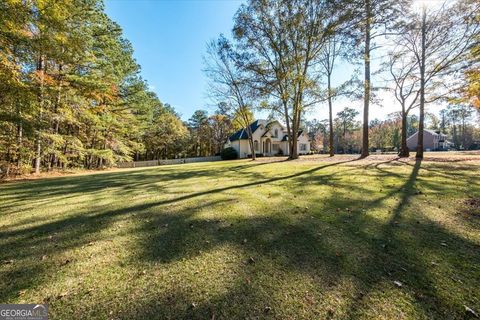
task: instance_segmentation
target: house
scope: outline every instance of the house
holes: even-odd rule
[[[289,147],[287,129],[277,121],[257,120],[250,124],[250,126],[254,142],[255,153],[265,156],[284,155],[289,155]],[[229,137],[224,147],[231,147],[236,150],[240,158],[246,158],[252,155],[251,151],[246,128],[243,128]],[[306,154],[310,152],[310,141],[308,135],[301,130],[298,133],[298,142],[297,146],[298,154]]]
[[[451,147],[451,143],[447,139],[446,135],[439,132],[436,132],[432,130],[425,129],[423,137],[424,141],[424,150],[430,150],[434,151],[443,150],[447,150]],[[407,146],[409,150],[414,151],[417,149],[418,137],[418,131],[410,136],[407,140]]]

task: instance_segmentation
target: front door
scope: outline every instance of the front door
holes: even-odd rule
[[[265,142],[265,145],[264,154],[270,156],[271,154],[271,140],[267,138]]]

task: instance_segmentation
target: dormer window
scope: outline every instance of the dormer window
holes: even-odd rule
[[[278,138],[278,129],[275,129],[274,132],[274,136],[272,137]]]

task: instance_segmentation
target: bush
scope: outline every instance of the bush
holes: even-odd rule
[[[231,160],[236,159],[238,158],[238,154],[236,150],[234,148],[230,147],[229,147],[222,150],[221,155],[222,160]]]

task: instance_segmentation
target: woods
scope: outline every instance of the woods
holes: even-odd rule
[[[233,19],[232,34],[210,41],[205,60],[205,73],[210,82],[209,95],[218,107],[214,112],[198,111],[187,121],[171,106],[161,101],[140,75],[140,66],[133,57],[133,48],[118,25],[107,16],[102,0],[32,0],[28,1],[7,0],[0,2],[0,168],[3,175],[19,174],[69,168],[102,168],[123,161],[214,155],[220,153],[228,136],[237,129],[245,127],[254,119],[253,111],[267,112],[283,122],[287,130],[292,159],[298,158],[296,148],[298,132],[308,125],[309,112],[328,107],[329,120],[310,132],[311,139],[323,142],[316,151],[328,152],[332,156],[337,152],[359,152],[365,158],[371,149],[384,148],[398,151],[400,156],[409,156],[406,141],[409,130],[408,117],[419,116],[416,128],[421,132],[433,123],[426,123],[426,106],[436,103],[467,108],[479,105],[478,75],[479,3],[472,0],[437,2],[430,6],[413,1],[364,0],[335,1],[317,0],[276,1],[272,0],[250,1],[240,7]],[[470,148],[477,140],[473,111],[467,118],[473,126],[471,130],[451,111],[445,113],[456,148]],[[381,104],[377,96],[381,91],[393,93],[400,113],[378,123],[372,122],[369,112],[371,104]],[[340,111],[335,121],[333,103],[340,97],[351,100],[352,106],[364,103],[360,113]],[[336,78],[336,71],[346,63],[358,67],[344,83]],[[421,159],[424,148],[420,137],[416,156]],[[371,78],[378,74],[386,75],[385,84]],[[360,124],[354,120],[357,115],[364,119]],[[381,64],[371,62],[382,55]],[[387,134],[385,128],[395,128]]]
[[[47,170],[58,167],[81,166],[88,168],[97,168],[130,158],[132,154],[142,151],[142,134],[153,113],[154,106],[159,104],[158,98],[147,90],[147,85],[139,76],[139,67],[132,55],[132,46],[122,35],[120,27],[105,15],[101,1],[21,1],[2,1],[0,10],[4,15],[0,21],[1,67],[3,76],[0,81],[1,93],[0,100],[1,160],[5,162],[4,170],[21,173],[29,171],[31,167],[38,173],[42,167]]]

